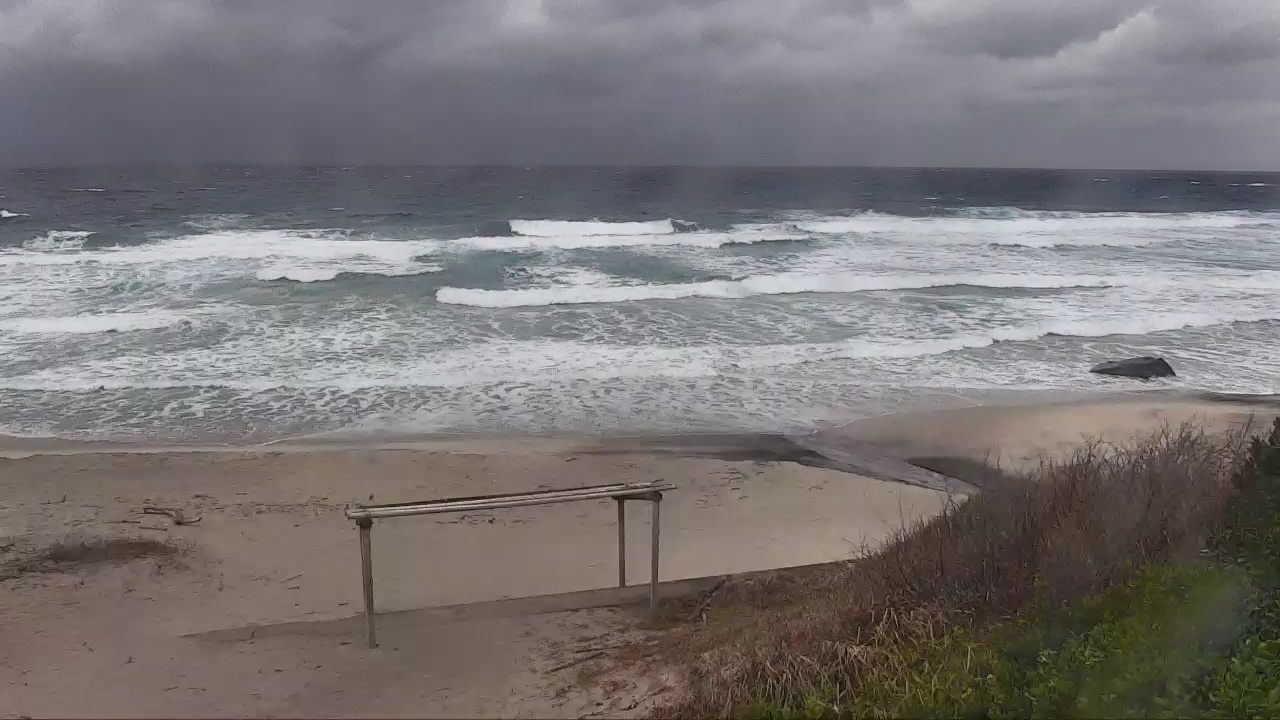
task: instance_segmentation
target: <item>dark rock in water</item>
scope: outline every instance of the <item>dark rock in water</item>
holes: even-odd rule
[[[1162,358],[1142,356],[1121,360],[1103,362],[1091,368],[1090,372],[1098,374],[1142,379],[1146,380],[1159,377],[1169,377],[1177,376],[1171,366]]]
[[[482,223],[477,227],[476,234],[480,237],[509,237],[515,235],[509,221],[503,220],[501,221],[490,221]]]
[[[673,219],[670,221],[676,233],[684,233],[695,232],[700,229],[697,223],[677,220]]]

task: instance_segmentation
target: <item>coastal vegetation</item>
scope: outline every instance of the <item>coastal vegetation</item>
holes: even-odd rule
[[[761,581],[733,583],[666,632],[661,654],[683,679],[680,699],[654,712],[658,716],[729,716],[783,720],[856,717],[1280,717],[1280,425],[1276,426],[1222,437],[1191,426],[1168,428],[1124,447],[1095,442],[1024,475],[1009,475],[972,498],[953,501],[940,516],[902,529],[890,543],[856,561],[779,573]]]

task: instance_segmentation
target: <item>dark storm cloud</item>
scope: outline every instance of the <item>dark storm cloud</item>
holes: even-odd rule
[[[1280,3],[1270,0],[1076,0],[601,0],[240,0],[54,0],[18,2],[0,2],[0,163],[257,161],[268,162],[835,164],[1280,167]]]

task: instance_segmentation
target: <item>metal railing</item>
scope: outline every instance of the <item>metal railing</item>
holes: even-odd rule
[[[643,500],[651,502],[651,570],[649,599],[651,611],[656,610],[658,590],[660,507],[663,492],[675,489],[674,484],[659,482],[589,486],[564,490],[552,490],[378,505],[356,504],[348,507],[344,514],[358,526],[361,557],[366,628],[369,648],[376,648],[376,639],[372,563],[371,532],[373,520],[410,516],[487,510],[591,500],[614,499],[617,505],[618,531],[618,569],[619,587],[626,587],[626,564],[625,501],[630,500]]]

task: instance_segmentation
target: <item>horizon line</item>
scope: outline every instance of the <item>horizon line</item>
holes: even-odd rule
[[[171,170],[225,168],[301,168],[346,170],[388,168],[416,168],[448,170],[495,169],[531,171],[536,170],[602,169],[623,170],[722,170],[727,171],[766,170],[959,171],[1054,172],[1189,173],[1238,174],[1257,173],[1271,175],[1280,174],[1280,170],[1240,169],[1088,167],[1012,166],[982,165],[931,166],[925,165],[761,164],[734,164],[730,165],[708,164],[597,164],[577,163],[523,164],[393,163],[373,162],[363,164],[300,162],[197,161],[188,163],[174,162],[94,162],[75,164],[56,164],[0,165],[0,172],[47,171],[97,169],[167,169]]]

